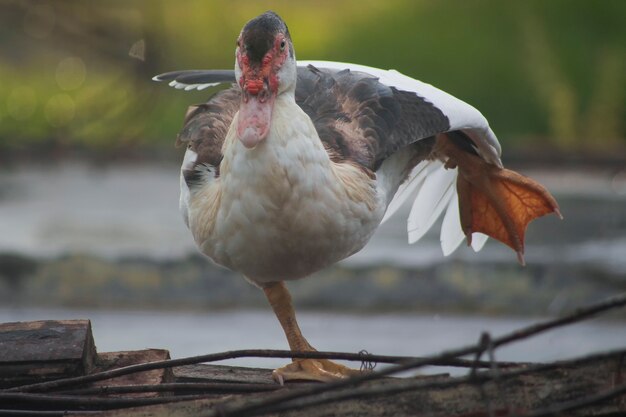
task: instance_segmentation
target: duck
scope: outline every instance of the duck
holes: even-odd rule
[[[246,22],[237,38],[234,70],[180,70],[157,75],[153,79],[182,90],[200,90],[222,84],[228,85],[203,103],[188,107],[176,144],[186,147],[180,174],[180,210],[199,250],[216,264],[238,272],[263,291],[286,336],[291,352],[316,351],[301,333],[286,282],[307,277],[360,251],[380,226],[404,204],[413,202],[407,223],[409,243],[417,242],[443,214],[441,243],[444,254],[451,254],[464,240],[478,252],[490,236],[510,247],[523,265],[525,229],[533,219],[551,213],[561,216],[558,203],[545,187],[530,178],[502,167],[500,143],[483,115],[472,106],[442,90],[398,72],[349,63],[322,61],[298,61],[287,25],[279,15],[271,10]],[[273,378],[280,383],[291,380],[333,381],[360,372],[329,360],[293,358],[292,362],[273,371]]]

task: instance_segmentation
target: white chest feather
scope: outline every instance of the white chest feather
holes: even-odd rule
[[[246,149],[237,140],[235,130],[231,128],[225,141],[219,179],[195,192],[190,198],[189,211],[189,225],[201,250],[219,264],[241,272],[253,281],[262,282],[301,278],[344,258],[361,249],[369,239],[382,219],[386,205],[386,197],[377,190],[375,181],[360,169],[350,164],[336,164],[330,161],[310,120],[290,98],[276,100],[270,135],[254,149]]]

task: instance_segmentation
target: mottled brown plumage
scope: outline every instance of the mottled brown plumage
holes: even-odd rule
[[[195,168],[200,165],[214,171],[214,176],[219,177],[219,167],[223,157],[222,152],[223,143],[234,116],[239,109],[240,93],[239,89],[231,88],[217,93],[206,103],[189,107],[184,120],[184,125],[176,140],[176,146],[184,145],[195,152],[198,156],[193,166],[183,172],[186,181],[190,187],[196,180],[199,173]]]

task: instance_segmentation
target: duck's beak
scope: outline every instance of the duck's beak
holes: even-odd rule
[[[242,99],[239,111],[237,127],[237,133],[241,142],[245,147],[250,149],[255,147],[268,136],[270,130],[274,105],[276,95],[265,88],[257,94],[252,94],[245,89],[242,93]]]
[[[242,89],[242,100],[240,106],[237,125],[237,133],[241,142],[245,147],[250,149],[255,147],[268,136],[270,130],[275,99],[277,94],[276,89],[270,88],[270,82],[272,67],[270,62],[261,64],[258,68],[248,67],[246,72],[243,73],[241,85]]]

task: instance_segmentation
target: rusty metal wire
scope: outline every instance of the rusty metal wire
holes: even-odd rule
[[[360,368],[360,371],[364,372],[362,371],[370,372],[374,370],[377,364],[376,361],[372,360],[372,355],[366,350],[362,350],[358,352],[362,357]]]

